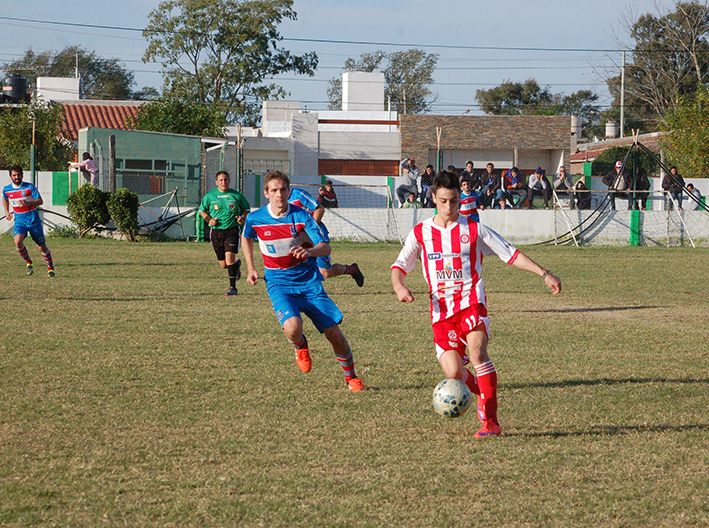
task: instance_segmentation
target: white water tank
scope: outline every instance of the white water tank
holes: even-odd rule
[[[571,134],[575,134],[578,137],[580,137],[582,133],[582,127],[580,122],[577,117],[572,115],[571,118]]]
[[[619,125],[612,121],[607,121],[605,127],[605,138],[614,138],[618,137],[619,133]]]

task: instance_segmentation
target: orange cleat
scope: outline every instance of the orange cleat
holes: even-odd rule
[[[296,359],[296,363],[302,372],[307,373],[311,371],[312,366],[312,362],[308,347],[301,349],[295,349]]]
[[[348,383],[348,387],[351,392],[365,391],[367,389],[360,378],[352,378]]]
[[[497,423],[492,420],[486,420],[483,426],[475,435],[476,438],[482,438],[492,436],[501,435],[501,427]]]

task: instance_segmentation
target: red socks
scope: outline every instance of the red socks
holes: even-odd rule
[[[493,362],[489,361],[475,367],[477,378],[477,383],[481,397],[482,408],[487,419],[492,420],[497,424],[497,388],[498,384],[496,371]]]

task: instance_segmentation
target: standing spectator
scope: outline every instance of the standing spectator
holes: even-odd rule
[[[591,194],[581,178],[574,186],[574,192],[573,201],[575,201],[576,208],[580,210],[587,210],[591,208]]]
[[[337,196],[334,190],[333,186],[333,182],[331,180],[327,180],[324,186],[319,189],[318,203],[325,209],[335,208],[339,207]]]
[[[606,174],[602,179],[603,183],[608,186],[611,209],[616,210],[615,201],[616,197],[621,198],[627,197],[628,183],[627,179],[627,174],[623,172],[623,162],[619,160],[615,165],[615,169]]]
[[[51,252],[47,246],[42,223],[37,207],[43,205],[43,200],[38,190],[33,184],[23,182],[23,170],[21,166],[16,165],[9,168],[11,183],[3,188],[2,195],[6,221],[12,221],[14,216],[14,223],[13,238],[16,249],[26,263],[26,274],[29,276],[33,274],[33,263],[24,244],[25,239],[28,233],[38,247],[47,266],[49,278],[55,278],[55,272]]]
[[[673,200],[677,202],[677,208],[682,211],[683,191],[685,183],[683,177],[679,174],[676,166],[672,166],[670,169],[670,173],[665,175],[662,181],[662,186],[663,190],[669,193]],[[670,202],[667,207],[672,210],[672,202]]]
[[[397,188],[396,193],[400,203],[400,207],[403,207],[407,194],[412,192],[418,197],[418,189],[417,182],[420,171],[416,164],[415,158],[410,157],[403,160],[400,165],[402,170],[403,183]]]
[[[520,203],[525,195],[524,189],[525,185],[524,178],[517,167],[513,167],[505,173],[502,180],[503,189],[504,189],[500,202],[501,209],[505,209],[505,201],[508,201],[513,208],[521,205]],[[515,204],[514,197],[516,194],[518,198],[517,204]]]
[[[432,201],[430,201],[428,190],[432,184],[435,176],[435,171],[432,164],[428,164],[425,169],[425,173],[421,175],[421,201],[423,207],[432,207],[433,205]]]
[[[687,184],[687,189],[690,195],[695,198],[689,200],[693,203],[693,204],[689,210],[701,210],[703,209],[701,201],[702,200],[702,196],[699,190],[695,188],[695,186],[691,183]]]
[[[70,163],[70,167],[78,167],[86,180],[94,187],[98,186],[98,169],[93,159],[88,152],[84,152],[82,156],[83,160],[80,162],[74,162]]]
[[[544,172],[546,172],[540,167],[538,167],[533,175],[531,175],[528,182],[528,186],[526,204],[526,209],[533,209],[533,200],[535,195],[542,196],[544,202],[545,208],[549,208],[549,200],[551,197],[552,192],[550,183]]]
[[[628,209],[631,210],[639,208],[644,211],[646,210],[651,185],[648,177],[641,171],[640,167],[637,168],[636,177],[629,183],[628,204]]]
[[[416,196],[414,193],[409,193],[409,195],[407,201],[403,204],[403,208],[421,208],[421,205],[419,201],[417,201]]]

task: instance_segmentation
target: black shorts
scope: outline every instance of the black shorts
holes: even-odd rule
[[[226,252],[238,253],[240,241],[240,227],[237,226],[232,228],[223,230],[219,229],[211,229],[210,234],[210,239],[214,250],[219,261],[224,261]]]

